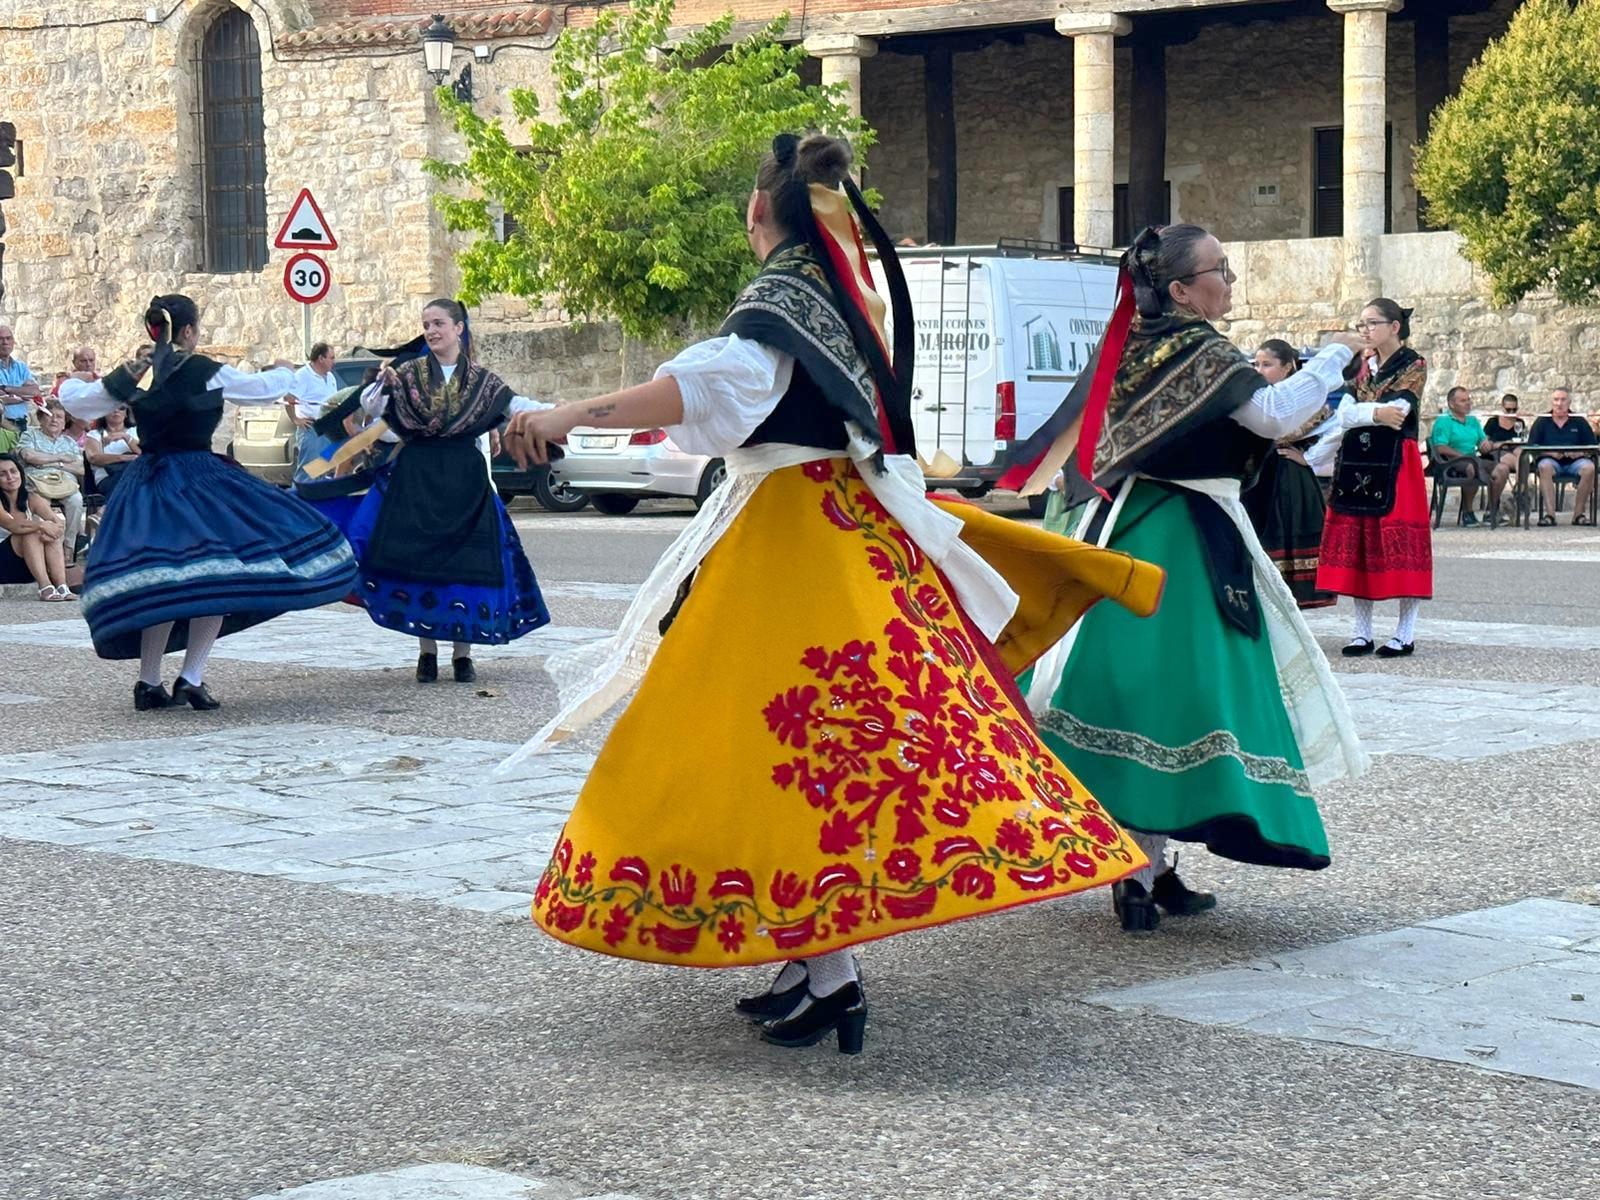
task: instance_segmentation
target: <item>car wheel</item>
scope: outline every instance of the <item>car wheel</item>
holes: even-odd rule
[[[958,489],[960,495],[969,499],[980,499],[988,495],[991,489],[991,485],[978,485],[980,486],[969,487]]]
[[[1043,518],[1045,514],[1049,496],[1047,492],[1030,496],[1026,498],[1030,517],[1037,519]]]
[[[619,516],[631,513],[639,504],[639,497],[612,493],[596,493],[591,498],[594,507],[600,512],[606,515]]]
[[[727,476],[726,468],[722,459],[713,459],[704,470],[695,497],[695,505],[697,509],[703,507],[712,493],[723,483]]]
[[[552,479],[550,472],[544,472],[534,482],[532,493],[537,503],[547,511],[557,513],[575,513],[586,507],[590,501],[589,495],[574,489],[564,481]]]

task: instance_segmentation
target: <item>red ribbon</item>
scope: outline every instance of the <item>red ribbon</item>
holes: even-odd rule
[[[1120,269],[1113,313],[1100,352],[1088,399],[1081,421],[1076,451],[1079,469],[1085,479],[1104,496],[1108,496],[1094,481],[1094,457],[1114,379],[1131,327],[1135,309],[1134,292],[1129,271],[1125,265]]]

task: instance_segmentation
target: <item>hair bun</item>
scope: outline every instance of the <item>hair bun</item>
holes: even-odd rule
[[[795,153],[795,177],[808,184],[815,183],[831,188],[838,187],[849,174],[854,157],[848,141],[822,134],[812,134],[799,141]],[[777,143],[775,139],[774,150],[777,154]]]
[[[786,167],[791,166],[800,143],[800,138],[792,133],[780,133],[772,139],[771,150],[774,158],[779,165]]]

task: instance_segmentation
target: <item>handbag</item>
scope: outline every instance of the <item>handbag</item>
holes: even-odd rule
[[[48,500],[57,501],[66,499],[79,490],[78,480],[70,473],[60,468],[49,468],[33,472],[28,481],[29,490]]]
[[[1364,426],[1347,431],[1341,442],[1333,477],[1330,507],[1340,514],[1362,517],[1385,517],[1394,507],[1403,448],[1407,439],[1403,432],[1383,426]]]

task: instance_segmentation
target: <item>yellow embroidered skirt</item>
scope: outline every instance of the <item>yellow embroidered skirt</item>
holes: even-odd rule
[[[964,540],[993,564],[1024,599],[1016,615],[993,647],[964,619],[941,575],[865,487],[852,462],[836,458],[783,469],[768,477],[705,560],[640,686],[597,758],[536,894],[532,916],[548,933],[575,946],[627,958],[702,967],[743,966],[817,955],[873,939],[1062,896],[1115,881],[1146,863],[1136,846],[1039,740],[1011,683],[1014,674],[1053,643],[1089,605],[1107,595],[1144,614],[1154,610],[1163,583],[1160,569],[960,505],[946,506],[966,522]]]

